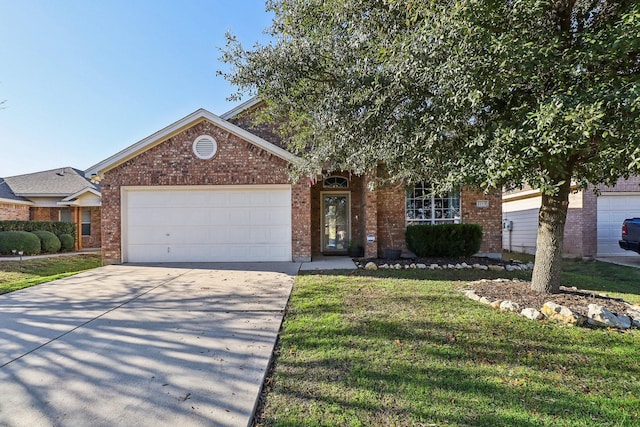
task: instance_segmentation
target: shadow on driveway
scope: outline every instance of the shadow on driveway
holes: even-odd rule
[[[229,426],[248,425],[266,372],[299,263],[262,263],[258,264],[123,265],[103,267],[68,278],[0,296],[0,425],[22,426],[45,425],[87,425],[98,426],[131,425]]]

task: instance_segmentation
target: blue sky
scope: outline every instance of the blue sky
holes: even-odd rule
[[[0,100],[6,100],[0,111],[0,177],[9,176],[66,166],[85,169],[202,107],[220,115],[239,103],[225,100],[235,90],[215,72],[222,68],[219,48],[224,47],[226,30],[230,30],[247,46],[268,40],[263,31],[270,24],[272,16],[266,13],[264,0],[100,0],[0,0]]]

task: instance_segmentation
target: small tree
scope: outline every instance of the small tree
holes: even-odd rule
[[[564,229],[570,191],[592,184],[611,184],[640,170],[640,5],[631,0],[523,0],[519,1],[463,0],[438,2],[339,0],[272,0],[268,8],[276,15],[270,31],[274,42],[246,50],[230,35],[222,59],[234,67],[225,77],[243,92],[258,93],[267,103],[263,118],[277,123],[291,148],[304,159],[296,165],[295,174],[312,176],[324,167],[365,173],[384,163],[390,180],[412,183],[428,179],[440,192],[465,184],[490,188],[529,186],[542,192],[536,260],[531,287],[538,292],[558,292]]]

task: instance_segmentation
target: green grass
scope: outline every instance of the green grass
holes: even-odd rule
[[[498,312],[467,299],[455,290],[465,281],[485,277],[489,272],[401,271],[339,272],[334,275],[310,274],[297,277],[284,323],[271,386],[264,410],[262,425],[296,426],[640,426],[640,332],[636,330],[623,333],[534,322],[515,315]],[[640,284],[637,270],[598,263],[566,263],[564,277],[566,285],[609,290],[611,285],[619,295],[637,300]],[[502,277],[522,277],[522,273],[502,273]]]
[[[82,271],[98,267],[102,265],[100,254],[87,254],[85,255],[80,255],[46,258],[42,258],[20,261],[6,261],[0,262],[0,294],[6,293],[76,274]]]

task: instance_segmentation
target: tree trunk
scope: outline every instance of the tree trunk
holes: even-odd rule
[[[541,207],[539,213],[536,254],[531,286],[532,291],[542,294],[559,292],[562,261],[564,230],[568,208],[568,202],[570,190],[570,181],[568,180],[559,187],[557,194],[551,196],[543,194]]]

